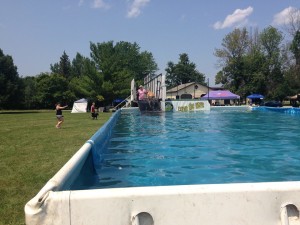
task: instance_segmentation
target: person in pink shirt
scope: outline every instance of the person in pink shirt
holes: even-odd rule
[[[142,85],[140,85],[138,91],[138,100],[142,100],[146,98],[144,97],[146,97],[148,92],[146,91],[148,90],[144,89]]]

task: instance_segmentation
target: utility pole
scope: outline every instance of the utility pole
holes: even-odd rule
[[[208,83],[207,81],[208,87],[208,102],[209,100],[209,77],[208,79]]]

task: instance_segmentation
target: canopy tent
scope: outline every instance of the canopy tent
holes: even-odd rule
[[[126,99],[118,98],[116,99],[114,99],[113,102],[113,106],[115,106],[124,102],[128,102],[127,101]]]
[[[296,100],[300,99],[299,96],[300,98],[300,94],[297,94],[293,96],[289,96],[286,98],[292,100]]]
[[[259,94],[252,94],[246,97],[249,99],[262,99],[265,97],[263,95]]]
[[[74,102],[73,107],[71,113],[83,113],[87,112],[87,107],[88,101],[86,99],[82,98],[83,99],[80,99]]]
[[[202,97],[201,96],[201,100],[218,100],[235,99],[240,99],[240,96],[232,93],[230,91],[226,90],[220,90],[216,91],[209,91],[208,94],[207,94]]]
[[[120,103],[124,101],[128,102],[126,101],[128,100],[119,98],[114,100],[113,99],[113,103]]]

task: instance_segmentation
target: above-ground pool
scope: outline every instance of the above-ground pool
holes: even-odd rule
[[[245,107],[214,107],[210,111],[194,112],[170,112],[158,114],[142,114],[135,109],[117,111],[104,126],[95,133],[37,194],[25,207],[26,225],[50,224],[63,225],[196,225],[300,225],[299,213],[300,205],[300,143],[298,139],[300,119],[299,109],[280,109],[261,107],[249,109]]]
[[[298,137],[300,132],[300,116],[288,115],[275,112],[263,111],[250,111],[245,108],[241,110],[216,110],[188,113],[179,112],[158,114],[142,114],[138,111],[123,110],[114,128],[108,145],[101,149],[95,148],[102,156],[100,161],[95,161],[96,173],[89,178],[89,185],[81,181],[79,186],[75,183],[71,189],[83,189],[150,186],[205,184],[255,182],[292,181],[300,180],[300,141]],[[86,175],[78,177],[85,179]]]

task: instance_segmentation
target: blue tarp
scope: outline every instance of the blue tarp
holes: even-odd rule
[[[123,99],[116,99],[112,101],[115,103],[120,103],[127,100]]]
[[[262,99],[265,97],[263,95],[259,94],[252,94],[248,96],[247,97],[247,98],[252,99]]]

